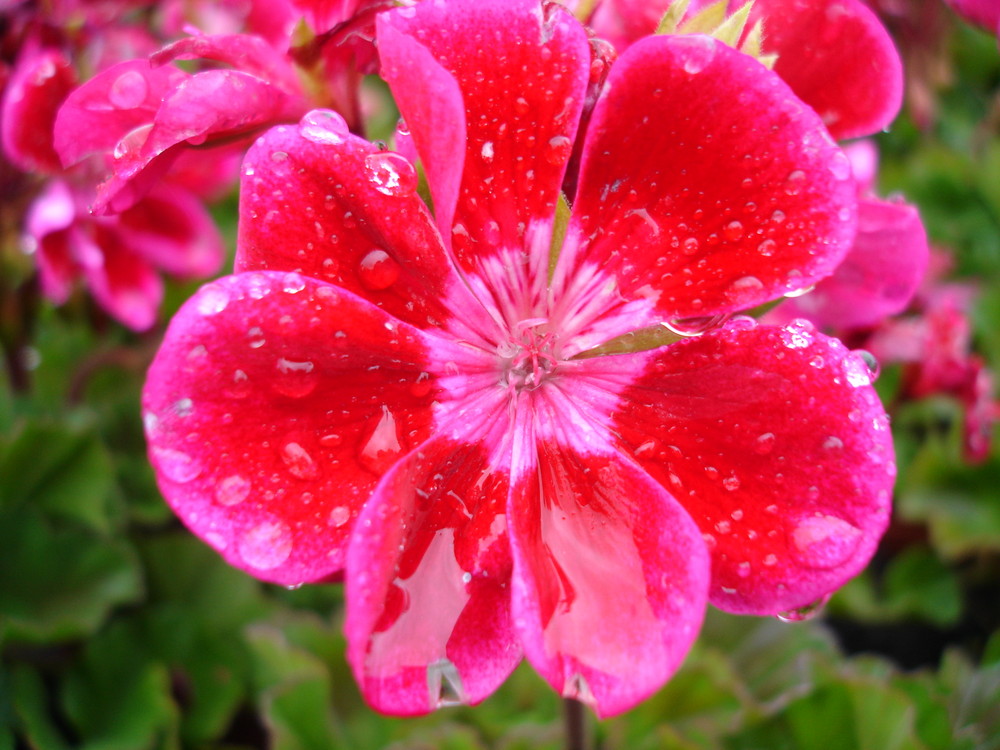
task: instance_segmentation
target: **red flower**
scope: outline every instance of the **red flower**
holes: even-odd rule
[[[862,359],[805,324],[767,328],[745,319],[663,346],[664,322],[733,313],[813,283],[836,267],[853,239],[856,201],[847,158],[830,140],[819,118],[758,62],[707,37],[655,37],[635,43],[614,65],[585,133],[579,181],[569,221],[556,220],[559,192],[587,91],[591,61],[586,32],[562,9],[525,0],[445,0],[381,15],[377,32],[382,67],[423,162],[434,203],[433,219],[418,194],[416,172],[407,160],[353,136],[333,112],[313,112],[297,127],[277,127],[256,142],[244,164],[237,274],[203,287],[174,318],[148,377],[143,402],[150,454],[165,496],[184,521],[235,566],[284,585],[346,577],[349,657],[367,700],[384,712],[416,715],[450,700],[478,703],[501,683],[524,654],[558,692],[590,702],[602,716],[626,710],[658,688],[676,668],[698,632],[707,600],[728,611],[769,615],[811,604],[865,566],[887,522],[894,466],[887,421]]]

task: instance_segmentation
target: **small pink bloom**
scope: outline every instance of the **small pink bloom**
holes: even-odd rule
[[[562,9],[526,0],[446,0],[384,14],[377,23],[381,64],[430,182],[433,216],[418,195],[416,170],[406,158],[355,137],[336,113],[318,110],[261,136],[244,161],[237,273],[202,288],[176,315],[148,375],[143,404],[150,455],[165,497],[186,524],[232,564],[262,579],[288,585],[346,577],[348,656],[365,696],[379,711],[418,715],[452,700],[475,703],[490,695],[524,655],[560,694],[585,700],[604,716],[624,711],[653,692],[676,670],[698,632],[707,601],[732,612],[772,615],[822,598],[866,565],[886,524],[895,464],[887,422],[862,359],[806,323],[766,328],[745,317],[666,346],[627,344],[632,333],[695,326],[694,317],[725,316],[813,283],[837,266],[853,239],[856,201],[849,163],[818,119],[778,77],[750,58],[706,37],[657,37],[637,42],[615,63],[583,137],[580,177],[568,225],[553,219],[590,83],[592,57],[585,30]]]
[[[818,112],[835,138],[844,139],[872,134],[888,126],[900,109],[903,87],[902,64],[891,38],[875,14],[860,0],[755,0],[749,23],[764,22],[763,52],[779,56],[774,69],[799,97]],[[672,0],[601,0],[595,11],[592,21],[596,31],[622,49],[643,36],[653,33]],[[689,5],[688,17],[710,4],[709,0],[696,0]],[[729,4],[731,13],[746,4],[740,0]]]

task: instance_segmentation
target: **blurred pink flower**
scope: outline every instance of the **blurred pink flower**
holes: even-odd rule
[[[524,655],[559,693],[588,702],[604,717],[627,709],[657,689],[678,666],[697,634],[707,601],[731,612],[771,615],[811,604],[862,570],[887,523],[895,463],[887,421],[862,358],[804,323],[768,328],[743,317],[713,328],[708,322],[814,283],[838,265],[854,235],[856,196],[849,163],[814,112],[759,62],[705,36],[654,37],[634,43],[617,61],[585,131],[578,189],[566,221],[556,220],[559,195],[586,98],[592,62],[586,31],[560,7],[524,0],[440,0],[380,15],[377,34],[382,67],[428,178],[433,216],[418,194],[416,170],[406,158],[351,135],[343,117],[319,110],[260,137],[244,161],[236,274],[204,286],[176,315],[148,375],[142,404],[150,455],[164,496],[184,522],[235,567],[282,585],[346,578],[349,658],[367,700],[385,713],[420,714],[452,700],[476,704],[494,691]],[[690,337],[665,336],[667,324]]]

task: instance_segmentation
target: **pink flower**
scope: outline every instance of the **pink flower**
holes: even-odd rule
[[[148,375],[143,408],[150,454],[164,496],[187,525],[232,564],[262,579],[288,585],[346,578],[349,659],[368,702],[385,713],[420,714],[452,700],[475,703],[492,693],[524,655],[559,693],[589,702],[602,717],[625,710],[655,691],[677,669],[699,629],[707,601],[731,612],[770,615],[812,604],[863,568],[886,525],[895,464],[887,422],[861,358],[809,326],[763,327],[744,317],[680,341],[663,324],[692,327],[692,316],[725,316],[815,282],[835,267],[853,240],[856,201],[847,158],[830,140],[819,118],[758,62],[705,36],[657,37],[637,42],[615,63],[585,133],[578,189],[568,218],[556,206],[588,87],[591,59],[586,32],[564,9],[524,0],[445,0],[385,14],[377,22],[381,64],[427,174],[434,214],[420,200],[415,169],[405,158],[350,135],[342,117],[321,110],[264,134],[245,158],[236,274],[203,287],[176,315]]]
[[[888,126],[900,109],[903,87],[902,63],[889,35],[875,14],[860,0],[754,0],[748,29],[759,22],[763,24],[763,53],[778,55],[774,69],[799,97],[819,113],[835,138],[844,139],[872,134]],[[655,30],[669,6],[682,4],[674,0],[600,0],[591,20],[596,32],[621,49]],[[695,0],[688,6],[686,20],[715,3],[709,0]],[[734,12],[746,4],[742,0],[728,3],[729,12]]]
[[[967,20],[995,34],[1000,34],[1000,4],[995,0],[946,0],[947,4]]]
[[[883,200],[873,197],[871,191],[877,168],[877,153],[871,141],[859,141],[844,149],[851,159],[859,193],[858,230],[853,246],[836,271],[805,295],[785,302],[768,315],[771,322],[786,322],[798,317],[806,318],[825,330],[843,333],[851,329],[876,326],[888,317],[903,312],[909,305],[924,278],[929,257],[926,233],[917,208],[898,199]]]
[[[100,187],[94,209],[98,213],[121,211],[130,206],[156,183],[179,155],[194,147],[249,142],[252,137],[273,124],[295,121],[313,106],[333,106],[357,125],[357,90],[371,43],[364,33],[364,21],[371,25],[374,13],[385,5],[385,0],[347,3],[334,10],[323,2],[300,3],[314,20],[339,25],[290,50],[298,12],[291,4],[277,3],[265,13],[250,14],[248,21],[261,24],[261,16],[272,23],[266,37],[250,33],[204,34],[198,32],[167,46],[146,59],[128,60],[103,71],[72,92],[59,114],[55,128],[55,146],[65,165],[74,164],[92,153],[112,154],[110,178]],[[179,60],[201,60],[205,68],[191,74],[171,64]],[[285,31],[276,37],[274,29]],[[353,20],[360,29],[346,22]]]

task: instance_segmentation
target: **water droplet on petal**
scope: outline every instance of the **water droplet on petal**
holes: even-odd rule
[[[430,663],[427,668],[427,682],[431,706],[436,707],[463,705],[467,702],[466,696],[459,672],[453,663],[446,658]]]
[[[430,378],[430,374],[426,372],[421,372],[416,379],[410,386],[410,392],[414,397],[421,398],[425,396],[430,392],[432,385]]]
[[[738,240],[743,236],[744,230],[742,223],[739,221],[733,221],[725,226],[723,233],[726,239],[730,241],[734,241]]]
[[[802,517],[791,531],[791,550],[796,559],[805,566],[818,569],[828,569],[837,567],[848,561],[859,547],[863,535],[861,530],[849,522],[837,516],[822,513]]]
[[[557,135],[550,139],[545,150],[545,158],[548,163],[558,166],[563,164],[569,159],[572,149],[572,140],[568,137],[564,135]]]
[[[271,160],[275,162],[285,162],[288,158],[288,152],[277,150],[272,152],[270,156]]]
[[[789,196],[793,196],[797,195],[801,192],[806,176],[805,172],[801,170],[795,170],[790,173],[786,179],[786,186],[785,191]]]
[[[811,292],[815,289],[815,285],[811,285],[798,289],[794,289],[786,292],[783,296],[790,299],[795,298],[801,297]]]
[[[777,247],[776,242],[772,239],[766,239],[757,246],[758,253],[765,257],[772,257]]]
[[[196,303],[196,308],[200,314],[207,316],[217,314],[225,310],[229,302],[229,296],[225,289],[218,286],[212,285],[204,288],[199,294]]]
[[[146,123],[135,128],[129,132],[118,141],[113,151],[113,159],[117,161],[132,157],[141,151],[153,126],[153,123]]]
[[[283,277],[282,281],[283,285],[283,289],[286,293],[293,294],[297,293],[305,289],[306,284],[304,279],[300,274],[293,272],[288,272]]]
[[[310,361],[295,361],[280,357],[277,361],[277,369],[281,376],[272,379],[272,386],[277,392],[292,398],[301,398],[311,393],[316,387],[319,379],[318,373],[314,372],[314,363]]]
[[[728,290],[729,296],[734,299],[740,300],[748,296],[752,296],[764,288],[762,281],[757,276],[748,275],[740,278],[731,283]]]
[[[115,107],[121,110],[129,110],[138,107],[145,101],[148,91],[148,84],[145,78],[139,71],[130,70],[121,74],[111,85],[108,90],[108,100]]]
[[[349,135],[349,129],[345,120],[339,113],[326,109],[318,109],[309,112],[301,118],[299,125],[299,131],[303,138],[319,144],[330,145],[336,145],[345,141]]]
[[[734,475],[727,476],[729,477],[724,478],[722,483],[724,488],[728,491],[734,491],[740,488],[740,482],[739,478]]]
[[[844,445],[843,441],[839,438],[835,436],[828,436],[823,443],[823,448],[828,451],[835,451],[843,449]]]
[[[249,346],[254,349],[258,349],[265,345],[266,341],[264,337],[262,329],[258,327],[253,327],[248,329],[247,334],[249,341]]]
[[[396,282],[400,274],[400,266],[388,253],[381,249],[374,249],[367,253],[360,262],[358,273],[362,284],[371,291],[378,291],[386,289]]]
[[[365,168],[369,179],[377,191],[385,195],[394,196],[402,196],[415,192],[417,185],[417,176],[412,164],[403,156],[394,152],[383,152],[379,151],[368,155],[365,159]]]
[[[878,377],[880,373],[880,365],[876,357],[870,352],[866,350],[860,349],[853,352],[862,359],[870,374],[870,381],[874,382]]]
[[[485,141],[482,146],[481,151],[481,155],[483,160],[489,162],[493,160],[494,156],[494,146],[492,141]]]
[[[696,254],[699,248],[699,242],[697,238],[693,237],[688,237],[682,244],[682,252],[686,255],[690,256]]]
[[[238,504],[247,498],[252,488],[251,482],[237,474],[223,479],[216,488],[215,496],[217,501],[224,506],[232,506]]]
[[[790,623],[811,620],[819,615],[830,598],[829,594],[812,603],[802,607],[782,612],[776,615],[777,619]]]
[[[339,506],[332,509],[329,516],[329,524],[336,528],[342,528],[351,518],[351,512],[349,508],[345,506]]]
[[[749,578],[751,571],[751,562],[745,561],[738,564],[736,569],[737,575],[741,578]]]
[[[245,563],[251,567],[261,570],[270,570],[280,565],[287,560],[291,552],[293,544],[290,530],[287,524],[280,520],[275,519],[262,522],[245,532],[239,543],[239,553]]]
[[[724,324],[729,318],[728,314],[719,314],[721,315],[689,318],[678,318],[663,322],[663,326],[676,335],[684,337],[694,337],[699,336]]]
[[[383,406],[381,415],[377,419],[369,437],[363,442],[359,454],[359,462],[367,469],[377,474],[381,474],[388,470],[399,457],[403,450],[400,444],[395,417],[387,407]]]
[[[153,447],[151,453],[155,459],[155,463],[160,472],[169,479],[175,482],[184,483],[191,481],[201,474],[201,467],[191,456],[181,451],[167,448]]]
[[[702,35],[693,35],[678,38],[686,41],[682,48],[684,59],[682,66],[684,71],[690,75],[694,75],[703,71],[712,61],[716,52],[715,42],[710,37]]]
[[[829,169],[833,176],[838,180],[845,180],[851,177],[852,171],[850,160],[846,154],[839,150],[832,155],[829,165]]]
[[[246,398],[250,393],[251,389],[248,376],[243,370],[237,369],[233,373],[230,385],[224,388],[225,395],[231,398],[238,399]]]
[[[317,477],[318,471],[315,461],[310,454],[298,441],[287,441],[281,449],[281,457],[291,474],[301,479],[311,479]]]
[[[774,433],[768,432],[769,433],[764,433],[757,437],[754,443],[754,449],[757,454],[762,455],[766,455],[772,452],[774,448],[776,440]]]

